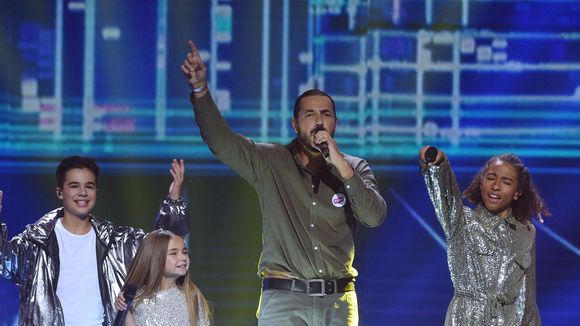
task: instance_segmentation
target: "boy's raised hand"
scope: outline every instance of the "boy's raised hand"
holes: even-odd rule
[[[184,159],[176,160],[178,159],[173,159],[171,166],[170,173],[173,177],[173,181],[169,188],[169,197],[173,200],[178,200],[181,198],[181,194],[184,180],[184,175],[185,171],[184,164]]]

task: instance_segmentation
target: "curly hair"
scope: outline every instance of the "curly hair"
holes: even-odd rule
[[[530,172],[525,166],[520,158],[513,154],[502,154],[490,158],[478,173],[472,180],[467,188],[463,193],[463,197],[473,204],[477,205],[482,202],[480,186],[489,167],[493,162],[500,161],[510,164],[514,167],[518,175],[518,190],[522,193],[517,200],[512,201],[511,206],[513,214],[516,219],[524,224],[532,220],[532,215],[535,215],[540,222],[543,222],[542,215],[546,216],[550,216],[551,214],[536,188],[532,180]]]

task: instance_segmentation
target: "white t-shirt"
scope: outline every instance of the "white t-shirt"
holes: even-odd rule
[[[67,326],[86,325],[102,325],[104,310],[100,294],[97,270],[96,245],[96,235],[92,226],[89,232],[83,235],[77,235],[66,230],[59,217],[56,223],[55,230],[59,248],[60,267],[57,291],[57,295],[63,308],[65,323]]]

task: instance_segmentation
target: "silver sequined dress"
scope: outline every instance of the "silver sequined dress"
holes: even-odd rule
[[[149,326],[190,326],[189,322],[186,298],[183,292],[176,287],[166,290],[157,292],[155,296],[151,298],[147,298],[142,301],[133,308],[133,316],[138,326],[144,325]],[[199,304],[199,322],[196,326],[206,326],[210,325],[209,321],[205,318],[203,307]]]
[[[498,217],[480,205],[475,210],[463,205],[459,188],[449,163],[446,159],[438,166],[422,167],[422,173],[439,222],[446,235],[448,264],[455,292],[447,311],[445,325],[541,325],[540,318],[536,302],[535,238],[535,226],[531,223],[523,224],[515,219],[511,214],[505,219]]]

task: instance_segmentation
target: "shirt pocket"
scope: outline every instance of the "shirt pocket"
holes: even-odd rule
[[[467,249],[480,256],[494,256],[498,251],[498,247],[497,240],[493,237],[485,232],[480,226],[476,225],[470,225],[466,230],[468,241],[466,241],[466,245],[470,247]]]

